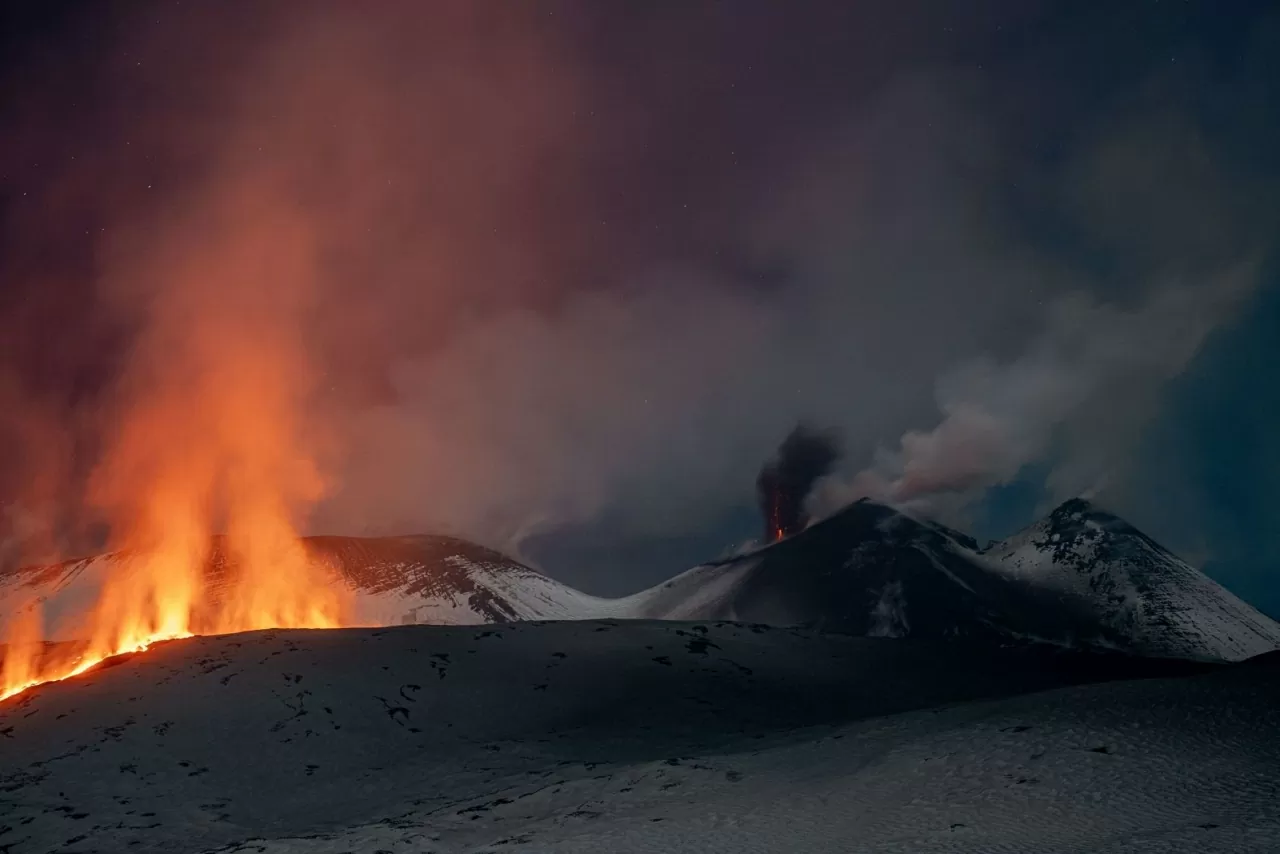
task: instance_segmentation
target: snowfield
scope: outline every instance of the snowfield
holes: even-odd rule
[[[39,687],[0,706],[0,852],[37,852],[308,852],[984,852],[1273,852],[1280,849],[1280,665],[1276,656],[1223,665],[914,639],[855,638],[729,623],[582,621],[459,627],[406,626],[379,630],[279,631],[173,641],[68,681]]]
[[[1025,531],[985,549],[959,533],[864,500],[782,542],[691,570],[621,600],[588,596],[487,548],[444,536],[305,538],[308,554],[354,592],[357,622],[386,628],[261,632],[168,642],[0,703],[0,854],[454,852],[868,852],[1010,854],[1280,851],[1280,652],[1280,626],[1119,519],[1083,501],[1071,501]],[[42,604],[52,640],[77,640],[80,614],[108,573],[128,570],[129,555],[111,554],[0,573],[0,626],[33,601]],[[233,571],[215,539],[206,592],[215,600]]]

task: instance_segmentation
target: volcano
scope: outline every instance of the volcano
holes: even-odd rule
[[[791,537],[753,553],[695,568],[636,599],[645,615],[732,619],[780,625],[800,625],[856,635],[984,639],[999,643],[1026,640],[1117,649],[1136,654],[1209,660],[1238,660],[1280,648],[1280,626],[1119,518],[1081,499],[1067,502],[1024,531],[982,550],[966,535],[865,499]]]
[[[804,506],[815,482],[830,472],[840,455],[840,447],[834,431],[821,431],[801,422],[786,436],[771,459],[765,463],[756,480],[757,499],[764,523],[764,542],[770,542],[794,535],[805,528],[809,520]]]
[[[865,636],[969,640],[992,644],[1041,641],[1067,647],[1090,647],[1158,657],[1234,661],[1280,648],[1280,626],[1122,520],[1083,500],[1069,501],[1029,528],[983,550],[964,534],[865,499],[791,537],[743,555],[694,567],[662,584],[616,600],[582,593],[498,552],[457,538],[438,536],[367,538],[321,536],[302,540],[308,559],[354,593],[357,622],[369,626],[409,624],[472,625],[520,621],[596,619],[730,620]],[[130,555],[117,553],[10,571],[0,576],[0,618],[10,619],[22,603],[42,599],[51,618],[48,640],[78,640],[75,623],[57,619],[91,600],[105,573],[126,570]],[[232,569],[215,547],[205,573],[213,598]]]
[[[364,625],[431,624],[477,624],[533,619],[568,619],[607,608],[606,602],[579,592],[491,549],[454,537],[421,535],[371,538],[328,536],[306,537],[301,541],[309,562],[327,572],[332,581],[355,592],[355,620]],[[84,603],[92,600],[106,575],[128,571],[135,557],[125,551],[12,570],[0,575],[0,603],[43,602],[51,627],[47,640],[77,640],[79,627],[66,618],[80,612]],[[237,569],[217,538],[204,568],[206,597],[215,606]],[[12,606],[2,616],[12,619]]]
[[[303,851],[671,851],[820,850],[856,836],[861,851],[969,852],[1038,850],[1268,852],[1280,832],[1276,798],[1279,652],[1225,664],[1280,645],[1279,627],[1119,519],[1086,502],[1068,502],[1036,525],[985,550],[960,533],[865,500],[794,535],[745,555],[696,567],[661,585],[618,600],[590,597],[489,549],[449,537],[307,538],[307,560],[350,589],[370,628],[272,630],[172,640],[65,680],[36,686],[0,704],[0,852],[289,853]],[[40,597],[71,610],[103,572],[121,571],[133,557],[119,553],[6,573],[0,605]],[[205,574],[213,597],[235,572],[216,544]]]
[[[1023,580],[1056,593],[1066,601],[1081,602],[1108,629],[1148,654],[1178,657],[1216,657],[1232,660],[1246,658],[1280,646],[1280,625],[1254,609],[1122,519],[1080,498],[1064,503],[1045,518],[1004,541],[991,545],[982,555],[986,564],[1006,577]]]

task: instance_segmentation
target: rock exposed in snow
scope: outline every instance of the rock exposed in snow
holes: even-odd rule
[[[356,592],[357,621],[364,625],[433,624],[481,624],[510,621],[612,618],[734,620],[871,636],[975,639],[998,643],[1028,640],[1116,649],[1140,655],[1234,661],[1280,647],[1280,626],[1121,520],[1081,501],[1069,502],[1024,531],[983,551],[967,536],[865,499],[796,535],[754,551],[695,567],[660,585],[620,599],[602,599],[577,591],[501,554],[455,538],[430,536],[380,538],[312,537],[305,540],[308,553]],[[46,599],[56,639],[75,639],[78,626],[66,617],[91,598],[104,572],[119,571],[127,556],[106,555],[0,574],[0,632],[6,614],[33,597]],[[216,590],[225,562],[211,561],[211,584]]]
[[[568,587],[493,550],[451,536],[413,536],[368,538],[325,536],[303,538],[308,556],[355,592],[355,621],[366,625],[431,624],[478,624],[529,619],[566,619],[610,615],[617,607]],[[0,638],[15,610],[37,601],[44,606],[48,640],[72,640],[82,638],[82,618],[108,573],[128,571],[130,556],[126,553],[110,553],[43,566],[27,567],[0,573]],[[207,590],[216,599],[231,570],[221,548],[221,541],[216,537],[206,568]]]
[[[1132,646],[1150,655],[1237,660],[1280,648],[1280,626],[1122,520],[1084,500],[1078,499],[1061,504],[1051,515],[984,552],[990,566],[1009,577],[1019,578],[1084,603],[1100,622]]]
[[[781,625],[803,625],[855,635],[983,638],[994,641],[1038,640],[1067,645],[1085,644],[1143,655],[1233,661],[1280,648],[1280,626],[1116,517],[1082,501],[1067,502],[1046,519],[1007,540],[980,551],[972,539],[934,523],[917,520],[884,505],[864,500],[788,539],[743,556],[695,568],[632,600],[642,601],[644,617],[737,619]]]

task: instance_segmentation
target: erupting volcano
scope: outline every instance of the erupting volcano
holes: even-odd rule
[[[79,675],[111,656],[144,650],[153,643],[177,638],[273,628],[334,628],[351,625],[348,590],[309,560],[298,538],[281,533],[273,544],[271,530],[265,529],[260,543],[221,537],[205,540],[205,548],[177,541],[152,552],[136,552],[115,563],[115,571],[103,580],[95,603],[77,613],[61,616],[76,621],[85,640],[51,645],[44,640],[46,627],[39,601],[30,602],[10,625],[0,673],[0,701],[37,684]]]
[[[303,412],[315,379],[303,327],[314,279],[314,252],[309,233],[280,195],[263,194],[264,180],[248,190],[242,183],[221,191],[192,218],[174,223],[142,260],[132,259],[105,288],[133,308],[142,307],[143,331],[116,389],[106,427],[105,454],[90,476],[87,502],[111,523],[113,551],[130,556],[102,580],[96,599],[75,613],[56,615],[64,626],[71,620],[80,643],[49,648],[41,600],[33,601],[10,623],[0,679],[0,698],[30,686],[80,673],[109,656],[142,649],[163,639],[269,628],[318,628],[348,625],[350,613],[345,590],[307,559],[295,527],[305,510],[324,494],[326,485],[315,459],[315,437]],[[216,591],[205,568],[212,561],[224,568]]]
[[[756,483],[758,500],[765,526],[764,542],[773,542],[797,533],[807,525],[808,519],[804,505],[810,491],[817,480],[829,473],[841,454],[834,434],[800,424],[784,439],[773,458],[762,468]]]

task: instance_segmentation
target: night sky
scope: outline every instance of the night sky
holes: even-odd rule
[[[306,245],[306,299],[278,301],[267,286],[245,314],[282,319],[299,339],[308,384],[289,403],[313,431],[328,490],[299,509],[310,531],[359,534],[450,531],[520,554],[564,581],[604,595],[635,590],[758,535],[755,476],[797,422],[838,429],[846,458],[813,500],[819,512],[864,494],[892,500],[989,538],[1006,535],[1069,496],[1092,495],[1259,607],[1280,617],[1280,453],[1275,450],[1280,263],[1275,254],[1280,161],[1280,10],[1265,2],[736,2],[340,3],[336,2],[5,3],[0,38],[0,486],[6,506],[6,563],[99,547],[109,526],[86,487],[139,380],[131,356],[166,317],[156,295],[188,287],[168,263],[215,271],[230,247],[273,240],[287,209],[291,251]]]

